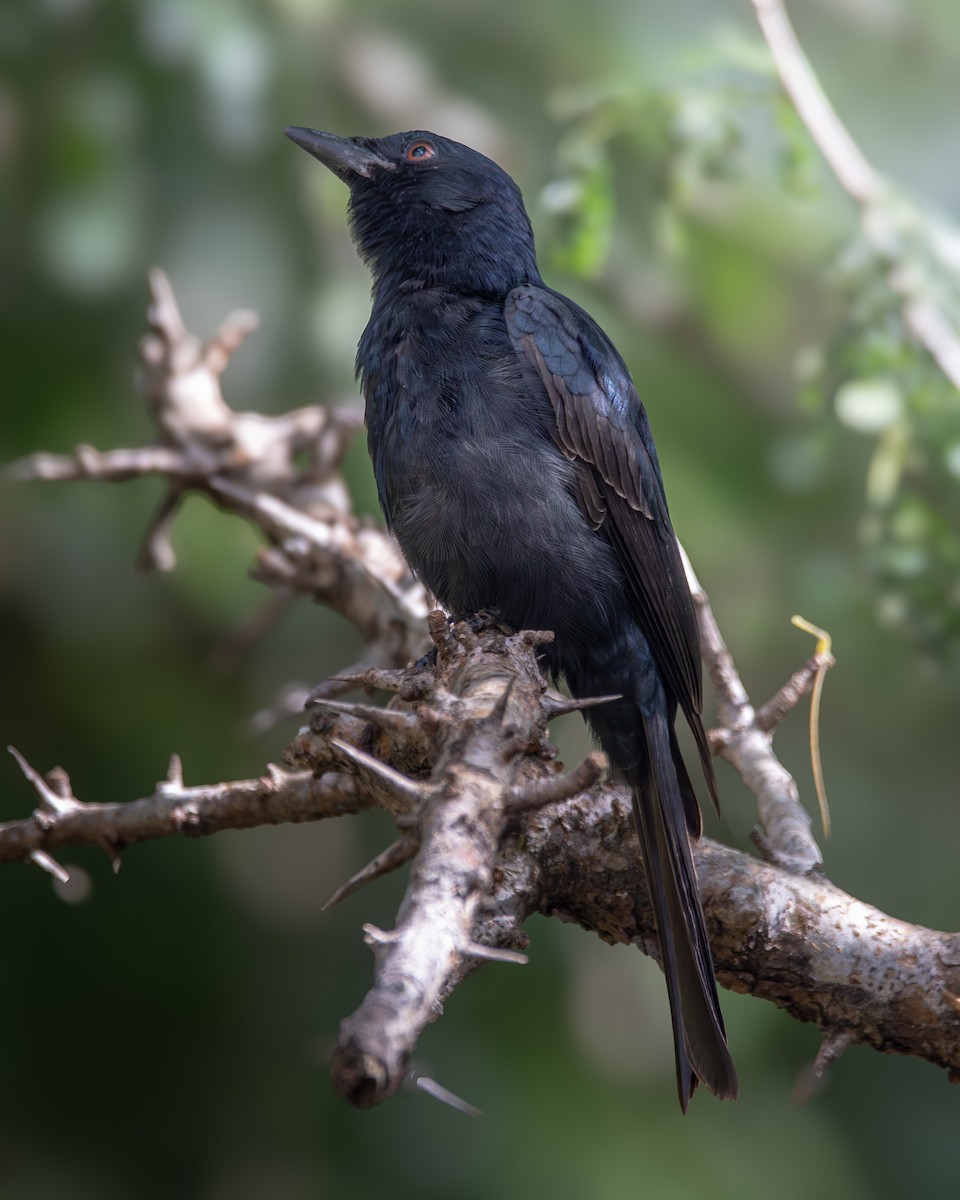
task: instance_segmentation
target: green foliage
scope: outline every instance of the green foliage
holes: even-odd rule
[[[960,451],[960,394],[904,321],[903,299],[891,291],[891,277],[910,277],[909,301],[932,305],[956,327],[960,310],[960,283],[937,249],[937,240],[948,235],[909,202],[892,194],[883,200],[869,237],[861,237],[849,250],[835,279],[845,301],[846,316],[823,355],[818,384],[824,394],[835,393],[835,412],[841,423],[872,440],[873,448],[865,479],[860,536],[865,564],[875,581],[878,614],[884,622],[903,630],[923,653],[960,680]]]
[[[687,270],[687,284],[699,292],[704,318],[725,341],[742,329],[750,338],[776,336],[776,326],[789,318],[780,302],[782,282],[764,269],[770,256],[769,229],[782,233],[804,208],[831,211],[831,230],[822,252],[839,319],[807,347],[799,400],[812,421],[806,448],[821,457],[842,454],[842,424],[875,441],[874,454],[864,477],[860,532],[861,562],[874,580],[878,618],[904,632],[921,651],[960,681],[960,395],[905,321],[904,302],[929,304],[960,332],[960,233],[891,187],[862,215],[853,205],[838,213],[809,132],[780,86],[763,42],[728,32],[685,54],[667,83],[645,80],[618,91],[585,88],[559,94],[553,106],[566,125],[556,153],[556,177],[544,191],[544,205],[555,217],[549,253],[556,269],[585,278],[600,279],[607,269],[615,225],[631,218],[618,210],[615,181],[624,155],[654,181],[650,239],[663,260]],[[755,198],[762,191],[773,211],[757,215]]]

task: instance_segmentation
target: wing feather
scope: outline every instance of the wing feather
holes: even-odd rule
[[[717,803],[711,756],[701,718],[702,694],[699,639],[695,613],[666,503],[658,461],[646,412],[624,363],[600,327],[573,302],[545,287],[529,285],[516,288],[506,298],[505,317],[513,347],[539,374],[555,412],[557,444],[569,458],[582,461],[579,502],[592,525],[607,536],[619,560],[637,616],[668,689],[681,708],[693,732],[713,801]],[[695,833],[700,829],[697,805],[686,803],[688,824]]]

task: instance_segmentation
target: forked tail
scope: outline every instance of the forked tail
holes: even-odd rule
[[[683,771],[685,784],[690,788],[682,764],[675,764],[667,715],[660,707],[642,717],[647,761],[626,771],[633,793],[633,810],[656,923],[673,1024],[679,1098],[684,1113],[699,1081],[720,1098],[736,1098],[740,1086],[728,1048],[717,992],[713,964],[698,892],[678,771]]]

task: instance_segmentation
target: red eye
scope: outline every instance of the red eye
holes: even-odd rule
[[[434,157],[436,153],[435,147],[429,142],[422,139],[411,144],[406,151],[406,157],[409,162],[422,162]]]

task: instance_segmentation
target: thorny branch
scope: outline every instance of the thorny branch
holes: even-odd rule
[[[224,509],[246,518],[267,536],[252,574],[273,588],[310,594],[357,625],[367,645],[370,664],[399,667],[420,656],[428,644],[426,629],[427,597],[390,538],[376,524],[354,517],[339,466],[362,422],[354,409],[304,408],[277,416],[232,411],[224,399],[219,381],[232,353],[258,321],[252,312],[238,311],[227,317],[215,335],[205,345],[187,330],[168,279],[161,270],[150,272],[149,334],[140,342],[141,384],[156,431],[155,441],[146,447],[101,452],[83,444],[67,455],[37,453],[9,466],[4,474],[13,480],[121,482],[147,474],[164,478],[168,488],[144,540],[139,562],[147,568],[169,570],[176,565],[168,531],[187,490],[199,491]]]
[[[99,845],[115,864],[123,848],[151,838],[334,817],[377,805],[394,817],[399,838],[333,894],[332,903],[409,861],[409,882],[394,930],[364,927],[375,957],[373,986],[355,1013],[344,1021],[333,1059],[334,1082],[345,1099],[365,1108],[396,1093],[419,1036],[455,987],[481,962],[525,962],[523,922],[536,911],[576,922],[610,942],[631,942],[656,955],[655,931],[624,793],[600,778],[603,757],[593,754],[567,775],[558,770],[546,727],[552,718],[603,699],[571,701],[544,686],[536,649],[551,634],[503,630],[490,621],[450,626],[442,612],[428,613],[428,600],[385,533],[353,516],[338,467],[358,423],[354,414],[311,408],[273,418],[231,412],[218,379],[253,317],[235,313],[206,347],[186,331],[165,275],[151,274],[153,332],[141,347],[145,387],[158,435],[145,448],[101,453],[81,446],[72,455],[34,455],[7,470],[16,479],[120,481],[143,474],[160,474],[170,489],[146,542],[145,561],[157,567],[173,563],[166,535],[183,492],[193,488],[255,525],[266,539],[254,572],[282,595],[310,592],[354,621],[370,646],[369,659],[314,690],[310,721],[285,751],[289,770],[271,766],[262,779],[185,787],[177,758],[152,795],[127,804],[82,803],[59,768],[43,777],[17,756],[40,801],[33,816],[0,826],[0,861],[29,861],[62,876],[53,854],[65,845]],[[960,938],[897,921],[837,890],[822,877],[821,859],[793,781],[773,752],[772,737],[780,721],[809,689],[822,660],[814,657],[770,702],[755,711],[692,570],[706,663],[717,695],[721,721],[710,742],[737,769],[757,797],[764,862],[705,840],[695,848],[699,877],[720,983],[769,1000],[824,1031],[821,1069],[850,1041],[922,1057],[960,1075]],[[387,707],[333,699],[349,688],[394,692]]]
[[[81,803],[72,793],[69,777],[58,767],[43,778],[14,750],[25,776],[33,785],[41,802],[31,818],[0,824],[0,862],[25,861],[43,854],[45,870],[52,860],[51,852],[63,847],[92,846],[103,850],[118,869],[121,852],[129,845],[179,834],[190,837],[206,836],[226,829],[254,828],[265,825],[311,821],[360,812],[373,806],[374,800],[349,776],[333,773],[289,772],[270,763],[262,778],[190,787],[184,786],[178,756],[172,756],[167,777],[158,783],[151,796],[125,803]]]

